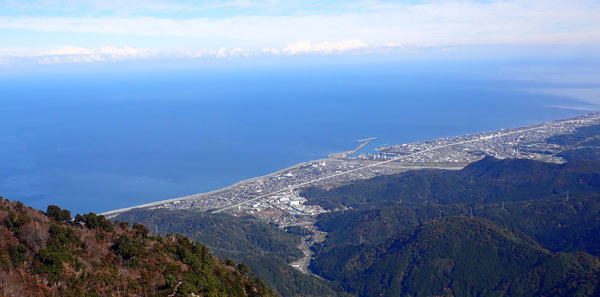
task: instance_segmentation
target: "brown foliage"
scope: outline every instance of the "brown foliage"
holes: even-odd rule
[[[178,289],[201,296],[247,296],[245,287],[270,297],[270,291],[252,278],[230,266],[225,266],[209,254],[206,248],[178,235],[165,239],[151,235],[145,226],[137,224],[130,227],[126,224],[114,224],[102,217],[94,214],[79,216],[82,223],[55,219],[61,208],[54,207],[49,217],[44,213],[14,202],[0,199],[0,297],[27,296],[88,296],[93,293],[102,296],[179,296]],[[174,280],[183,284],[176,289],[172,285]],[[189,276],[192,271],[203,274]]]

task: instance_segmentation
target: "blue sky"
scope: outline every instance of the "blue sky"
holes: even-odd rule
[[[372,0],[327,1],[321,0],[222,0],[218,1],[114,0],[0,0],[0,64],[9,65],[17,61],[27,61],[41,64],[106,62],[130,60],[180,58],[184,59],[308,55],[355,55],[411,53],[433,48],[443,51],[459,47],[520,46],[553,46],[571,48],[597,48],[600,43],[600,0],[498,0],[480,1],[466,0],[394,1]]]

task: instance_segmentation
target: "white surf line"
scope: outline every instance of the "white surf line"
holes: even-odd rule
[[[420,154],[436,150],[443,148],[492,139],[518,133],[560,125],[579,121],[582,119],[578,119],[574,120],[562,121],[557,123],[541,125],[500,134],[484,136],[466,141],[442,145],[410,154],[371,164],[358,168],[330,175],[294,185],[292,185],[280,190],[261,195],[251,199],[215,210],[211,213],[217,213],[252,202],[272,195],[289,191],[290,189],[295,189],[324,180],[370,168],[379,166],[397,161]],[[599,119],[597,117],[589,119]]]

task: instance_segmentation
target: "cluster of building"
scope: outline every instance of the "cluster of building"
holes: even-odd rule
[[[289,193],[276,194],[262,198],[251,203],[240,205],[232,210],[232,214],[249,214],[254,215],[281,226],[300,225],[308,218],[312,218],[319,214],[326,212],[323,208],[317,205],[306,205],[307,199],[299,195],[297,191],[290,189]]]
[[[599,122],[598,115],[592,115],[568,120],[551,122],[525,128],[505,129],[491,132],[452,137],[442,138],[430,141],[377,148],[377,154],[363,154],[358,156],[359,159],[375,161],[386,160],[397,160],[401,162],[432,163],[438,163],[442,162],[464,164],[479,160],[482,156],[487,155],[502,159],[507,158],[523,158],[554,162],[562,162],[561,158],[555,155],[565,148],[559,145],[545,141],[551,136],[569,133],[579,127],[595,124]]]
[[[459,169],[488,155],[498,158],[524,158],[554,162],[563,161],[555,154],[564,149],[559,145],[546,141],[550,136],[569,133],[580,127],[600,123],[600,114],[594,114],[573,119],[551,122],[529,127],[510,129],[503,129],[491,132],[453,137],[440,138],[436,140],[377,148],[376,153],[362,154],[357,157],[349,157],[343,154],[330,156],[329,158],[307,162],[269,175],[242,182],[222,190],[185,197],[177,200],[151,206],[155,208],[184,209],[195,209],[214,212],[228,212],[236,215],[245,214],[253,215],[282,226],[309,224],[315,216],[326,211],[318,206],[306,205],[306,199],[298,195],[301,189],[313,186],[318,187],[331,188],[350,181],[422,168]]]

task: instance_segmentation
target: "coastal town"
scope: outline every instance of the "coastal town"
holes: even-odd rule
[[[549,137],[572,132],[577,128],[600,123],[600,114],[591,114],[580,117],[543,123],[533,126],[499,130],[483,133],[452,137],[448,137],[422,142],[380,147],[369,153],[359,153],[360,149],[375,138],[358,140],[359,145],[356,149],[331,155],[326,158],[307,162],[264,176],[241,182],[221,190],[178,198],[137,206],[139,207],[175,209],[189,209],[217,213],[225,212],[235,215],[252,215],[282,227],[310,225],[314,220],[315,216],[326,211],[319,206],[305,204],[306,199],[300,196],[301,191],[308,187],[332,188],[354,180],[370,178],[381,175],[398,173],[410,170],[431,168],[457,170],[488,155],[498,158],[524,158],[559,163],[564,161],[556,154],[566,148],[558,144],[546,141]],[[107,211],[104,215],[111,216],[132,208]]]

